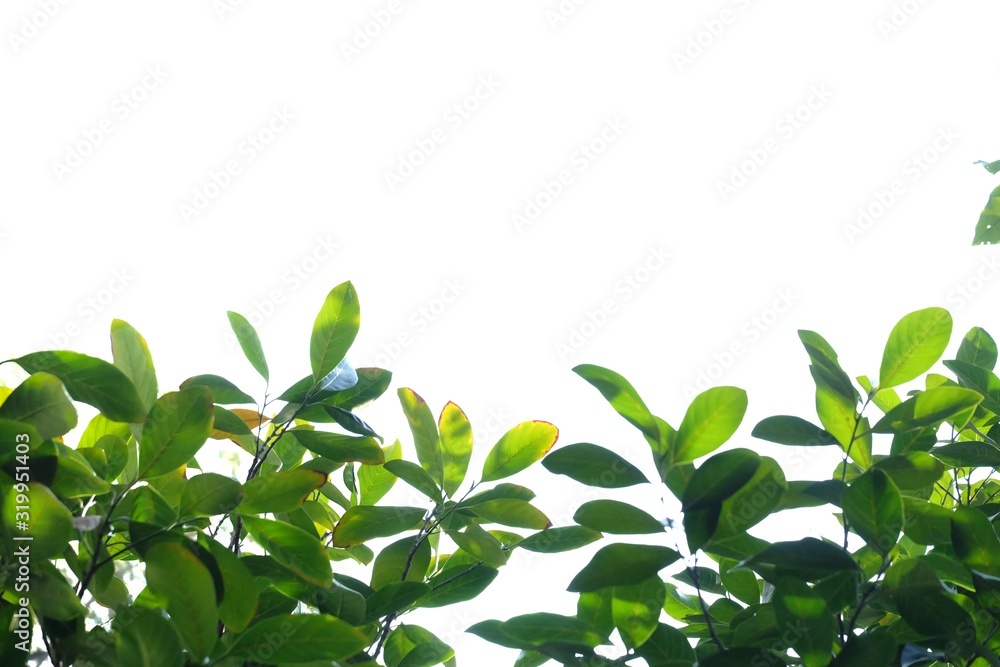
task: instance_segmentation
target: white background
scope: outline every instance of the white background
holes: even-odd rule
[[[265,389],[232,341],[224,311],[238,310],[257,324],[270,362],[274,394],[308,373],[308,331],[327,291],[350,279],[360,292],[364,324],[349,361],[392,368],[393,390],[363,414],[380,432],[414,450],[393,392],[412,386],[438,411],[450,399],[466,410],[479,434],[473,477],[489,444],[522,419],[545,419],[561,427],[560,443],[595,442],[626,453],[653,476],[644,441],[569,369],[583,361],[609,366],[631,379],[653,411],[677,426],[696,382],[742,386],[751,394],[747,418],[734,443],[774,455],[792,478],[829,477],[836,453],[771,448],[748,437],[753,424],[772,413],[815,418],[806,358],[794,332],[803,327],[824,334],[851,375],[876,374],[886,335],[902,314],[935,304],[951,309],[957,322],[952,348],[973,324],[997,331],[995,253],[970,246],[975,222],[996,180],[973,161],[998,159],[996,30],[1000,7],[986,0],[807,3],[789,0],[693,2],[399,2],[71,2],[6,0],[0,13],[0,155],[0,260],[4,281],[0,357],[46,348],[68,348],[108,358],[110,319],[125,319],[147,336],[164,392],[195,373],[221,373],[257,396]],[[456,646],[465,665],[510,665],[515,654],[461,633],[473,621],[541,610],[573,614],[573,597],[561,592],[595,547],[570,557],[534,558],[519,552],[478,603],[413,616]],[[561,526],[589,495],[579,485],[540,472],[519,479],[539,492],[538,504]],[[645,486],[610,494],[667,517],[659,487]],[[785,538],[837,529],[830,515],[807,524],[791,513],[778,525]],[[234,160],[239,174],[218,176]],[[859,208],[874,214],[858,225]],[[1,377],[19,380],[9,364]]]

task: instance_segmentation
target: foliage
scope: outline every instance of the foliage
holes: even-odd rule
[[[438,419],[417,392],[403,387],[397,394],[412,431],[418,463],[403,459],[401,442],[388,443],[354,411],[387,392],[392,375],[381,368],[353,368],[344,360],[361,326],[355,287],[346,282],[330,291],[316,319],[309,345],[310,373],[276,397],[259,401],[222,376],[204,374],[191,377],[176,390],[160,393],[150,352],[141,334],[117,319],[111,329],[113,363],[70,351],[35,352],[11,361],[30,374],[17,388],[0,390],[0,624],[9,629],[0,646],[0,664],[12,667],[43,658],[47,664],[146,667],[193,665],[377,665],[414,667],[455,664],[454,651],[424,627],[396,622],[411,609],[457,604],[475,597],[489,586],[509,558],[513,536],[503,526],[543,530],[551,523],[531,502],[534,492],[506,480],[541,459],[558,439],[556,427],[534,420],[514,426],[489,452],[478,481],[465,482],[473,447],[472,426],[455,403],[445,405]],[[258,334],[244,316],[229,312],[229,320],[247,360],[266,383],[271,376]],[[238,446],[249,463],[238,479],[202,469],[198,459]],[[418,506],[379,505],[398,479],[413,487]],[[367,583],[338,572],[338,560],[371,565]],[[72,444],[67,436],[77,426],[79,402],[98,410]],[[27,648],[43,643],[47,656],[29,657]],[[390,538],[379,551],[370,543]]]
[[[973,241],[973,245],[1000,243],[1000,205],[1000,185],[991,193],[977,224]],[[992,175],[1000,172],[1000,161],[989,162],[979,161]]]
[[[474,482],[468,475],[474,445],[470,422],[454,402],[435,413],[419,394],[404,386],[396,395],[411,432],[416,461],[406,459],[399,439],[389,444],[355,412],[387,392],[392,376],[381,368],[353,368],[344,360],[361,326],[358,298],[350,282],[332,289],[316,319],[309,346],[310,373],[272,400],[266,390],[261,403],[224,377],[202,373],[161,394],[147,342],[127,323],[115,320],[111,331],[113,363],[70,351],[36,352],[11,360],[29,374],[16,388],[0,390],[0,621],[12,630],[0,645],[0,665],[28,664],[27,646],[42,644],[52,664],[105,666],[268,665],[427,667],[458,664],[453,649],[425,628],[402,621],[410,611],[462,603],[481,595],[518,548],[546,555],[592,548],[590,561],[564,583],[578,598],[575,615],[545,610],[476,623],[468,630],[491,643],[522,651],[515,665],[648,665],[652,667],[1000,665],[1000,541],[995,527],[1000,511],[1000,386],[997,344],[983,328],[971,329],[943,365],[951,376],[931,372],[950,346],[953,318],[942,308],[926,308],[903,317],[889,334],[877,376],[850,377],[829,342],[813,331],[799,331],[815,388],[816,421],[789,415],[768,416],[753,427],[752,437],[783,446],[832,448],[841,460],[826,480],[790,480],[776,460],[750,447],[727,447],[742,425],[749,401],[744,390],[723,385],[696,395],[676,427],[652,413],[634,387],[617,372],[589,364],[574,368],[647,442],[656,474],[678,509],[662,517],[609,496],[617,490],[651,483],[641,467],[597,443],[575,443],[553,450],[559,431],[546,421],[528,421],[511,428],[489,449]],[[556,526],[532,503],[536,494],[509,479],[540,461],[546,470],[603,491],[577,509],[571,525]],[[791,510],[830,507],[843,532],[836,540],[809,537],[769,542],[748,531]],[[247,360],[266,384],[271,375],[260,340],[248,320],[232,312],[229,320]],[[201,468],[209,454],[237,447],[248,463],[238,479]],[[422,501],[411,506],[386,505],[383,500],[399,479]],[[80,402],[98,410],[70,445]],[[343,574],[341,560],[370,567],[366,582]]]
[[[906,315],[890,332],[877,378],[849,377],[832,346],[816,332],[799,331],[815,386],[816,424],[797,416],[781,415],[764,419],[753,428],[753,437],[786,446],[839,448],[842,461],[826,480],[787,480],[778,462],[747,447],[718,451],[739,428],[747,407],[746,393],[734,387],[715,387],[695,397],[677,429],[652,413],[627,379],[608,369],[586,365],[575,368],[647,440],[660,480],[680,505],[679,516],[656,517],[613,499],[587,502],[574,517],[584,528],[637,536],[602,547],[566,587],[580,596],[575,616],[536,613],[477,624],[469,630],[494,643],[523,650],[517,665],[602,665],[645,664],[656,667],[833,666],[1000,665],[1000,546],[995,525],[1000,512],[1000,483],[994,477],[1000,462],[1000,381],[994,372],[998,348],[986,331],[975,327],[961,341],[953,359],[943,361],[953,378],[929,372],[945,352],[952,333],[952,316],[941,308],[929,308]],[[634,465],[595,445],[583,444],[559,448],[542,461],[548,469],[602,490],[646,482]],[[770,543],[747,531],[766,519],[793,509],[831,507],[844,532],[838,541],[808,537]],[[896,388],[924,376],[920,384],[901,397]],[[618,657],[608,647],[617,632]]]

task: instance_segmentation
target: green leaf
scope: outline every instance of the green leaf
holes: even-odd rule
[[[869,631],[863,634],[851,636],[841,652],[831,664],[834,667],[855,667],[859,665],[891,665],[898,652],[898,645],[888,632]]]
[[[180,388],[185,389],[194,386],[205,386],[212,392],[213,401],[217,404],[223,405],[238,404],[249,404],[255,402],[253,398],[241,390],[233,383],[218,375],[204,374],[191,377],[181,383]]]
[[[722,557],[719,561],[719,576],[722,585],[733,597],[749,605],[755,605],[760,603],[760,589],[758,581],[753,572],[743,569],[731,570],[739,565],[736,560]]]
[[[269,370],[259,337],[255,329],[249,321],[242,315],[233,311],[226,311],[232,329],[246,358],[265,381],[269,383]]]
[[[227,654],[255,662],[264,662],[278,664],[304,664],[345,659],[364,649],[369,643],[367,636],[359,629],[353,627],[341,620],[325,614],[283,614],[259,621],[238,636]]]
[[[243,500],[244,492],[242,486],[233,479],[214,473],[202,473],[189,479],[182,492],[179,510],[181,516],[195,515],[200,516],[213,516],[226,513],[234,509]]]
[[[248,532],[258,544],[276,561],[307,581],[325,588],[331,586],[332,576],[331,566],[323,545],[316,536],[285,522],[277,521],[250,516],[243,516],[242,521]]]
[[[663,582],[655,576],[636,584],[625,586],[617,586],[613,589],[612,612],[614,623],[629,650],[634,649],[643,645],[658,628],[660,612],[665,599],[665,591]]]
[[[940,359],[950,339],[953,324],[951,314],[946,310],[937,306],[910,313],[902,318],[894,327],[890,333],[883,355],[880,371],[879,388],[894,387],[912,380],[926,372]]]
[[[242,632],[249,624],[257,610],[259,596],[253,576],[243,561],[212,538],[205,536],[200,539],[207,544],[211,555],[215,560],[223,585],[223,595],[218,608],[219,618],[226,627],[235,632]]]
[[[440,447],[442,452],[444,481],[443,488],[446,494],[450,496],[456,492],[464,480],[467,471],[473,448],[473,434],[471,426],[464,412],[454,402],[449,402],[444,407],[439,418],[438,427],[440,435]]]
[[[414,463],[400,459],[386,462],[383,467],[391,473],[436,502],[442,502],[441,490],[425,469]]]
[[[714,387],[694,397],[676,434],[674,460],[678,462],[691,461],[710,453],[726,442],[735,432],[741,423],[747,407],[747,396],[744,390],[734,387]]]
[[[58,378],[45,372],[40,372],[31,375],[18,385],[0,406],[0,418],[17,421],[34,426],[42,440],[63,436],[77,426],[77,413]]]
[[[779,505],[787,488],[787,483],[780,465],[771,457],[760,457],[760,464],[753,476],[749,481],[722,502],[719,512],[719,520],[711,543],[702,547],[708,553],[722,554],[717,549],[720,542],[746,534],[747,530],[768,517]]]
[[[309,496],[327,482],[327,475],[320,471],[301,469],[260,475],[247,482],[244,486],[245,496],[240,506],[241,513],[254,514],[289,512],[301,506]]]
[[[582,593],[578,596],[576,617],[585,623],[603,637],[608,637],[615,628],[615,624],[612,611],[614,587],[609,587],[592,592]],[[661,591],[663,587],[662,581],[660,585]]]
[[[761,665],[783,665],[787,664],[772,651],[762,648],[737,647],[724,650],[698,661],[698,667],[754,667],[754,661]]]
[[[123,623],[120,631],[115,637],[118,664],[139,667],[181,667],[183,663],[183,650],[177,634],[170,623],[159,610],[149,609],[137,606],[133,606],[123,610],[122,618],[127,618],[129,622]]]
[[[1000,540],[989,518],[977,508],[959,507],[954,512],[951,518],[951,531],[952,543],[956,556],[970,571],[975,570],[994,577],[1000,576]]]
[[[13,537],[31,537],[30,541],[12,543],[16,545],[29,544],[32,559],[54,558],[65,550],[70,540],[74,538],[73,515],[53,493],[49,488],[37,482],[29,482],[23,493],[19,493],[12,486],[5,490],[3,502],[3,523],[7,533]],[[21,522],[25,504],[29,513],[24,526]]]
[[[915,498],[904,496],[904,534],[916,543],[929,546],[936,545],[949,545],[951,541],[951,529],[950,522],[952,514],[950,510],[939,505]]]
[[[497,523],[506,526],[542,530],[550,526],[551,522],[545,514],[527,502],[522,500],[506,498],[500,498],[476,504],[472,509],[478,517],[482,519],[482,523]]]
[[[366,601],[366,615],[362,618],[362,623],[370,623],[381,618],[408,608],[430,592],[430,588],[426,583],[415,581],[402,581],[388,584],[371,594]]]
[[[609,545],[599,550],[587,565],[574,578],[567,589],[572,592],[586,592],[609,586],[637,584],[654,575],[667,566],[679,559],[680,555],[671,548],[652,545],[639,545],[618,543]]]
[[[166,393],[156,401],[142,430],[139,447],[138,479],[146,479],[169,473],[187,463],[205,443],[211,433],[214,414],[214,408],[210,391],[203,387],[192,387],[181,391]]]
[[[431,667],[435,665],[449,663],[453,667],[454,650],[428,631],[418,626],[404,624],[397,627],[390,632],[385,645],[385,660],[387,667]]]
[[[755,452],[745,449],[733,449],[713,456],[694,472],[682,496],[682,511],[686,512],[708,508],[720,504],[751,480],[761,465],[761,459]]]
[[[358,381],[353,387],[339,391],[322,401],[327,405],[353,411],[366,405],[384,394],[390,385],[393,373],[386,369],[366,367],[355,369],[358,376]]]
[[[396,541],[384,548],[375,559],[372,570],[370,586],[377,590],[390,583],[401,581],[418,581],[422,582],[430,564],[431,554],[430,542],[426,539],[421,539],[418,544],[415,537],[407,537]],[[403,574],[406,570],[405,580]]]
[[[960,344],[956,360],[989,370],[994,369],[998,359],[998,348],[993,338],[983,329],[979,327],[973,327],[965,336]]]
[[[656,441],[660,436],[659,427],[654,418],[634,388],[624,377],[613,371],[596,365],[583,364],[575,367],[573,371],[597,389],[619,415],[642,432],[647,438]]]
[[[941,478],[944,471],[942,463],[929,454],[921,451],[915,451],[904,454],[889,456],[881,459],[874,464],[874,468],[884,471],[901,491],[912,491],[922,489],[932,485]]]
[[[899,490],[886,473],[876,468],[869,471],[852,481],[841,497],[842,507],[849,526],[865,540],[867,544],[881,553],[886,554],[896,545],[903,526],[903,505]]]
[[[978,392],[960,387],[952,386],[941,386],[923,391],[908,399],[892,410],[876,423],[872,430],[877,433],[894,433],[937,425],[946,420],[953,421],[961,426],[967,422],[983,398]]]
[[[190,551],[179,543],[161,542],[150,547],[145,555],[145,572],[147,584],[153,592],[167,601],[167,611],[189,651],[199,660],[206,658],[211,652],[217,640],[218,615],[215,588],[212,576],[207,567]]]
[[[637,654],[646,660],[649,665],[655,667],[689,667],[696,662],[696,655],[688,640],[680,630],[659,622],[656,628],[648,640],[637,650]]]
[[[542,464],[549,472],[565,475],[581,483],[591,486],[603,488],[622,488],[650,482],[639,469],[617,454],[603,447],[588,443],[577,443],[553,451],[542,460]]]
[[[339,462],[348,462],[353,461],[373,465],[378,465],[384,463],[384,455],[378,441],[372,437],[351,436],[302,428],[295,428],[288,432],[295,437],[298,442],[311,452],[329,460]]]
[[[558,553],[577,549],[592,543],[601,538],[602,534],[589,528],[578,526],[567,526],[547,529],[529,536],[518,543],[518,547],[537,553]]]
[[[535,420],[520,423],[505,433],[489,452],[483,467],[482,482],[493,481],[510,476],[525,469],[543,457],[551,448],[558,438],[558,429],[549,422]]]
[[[346,547],[360,544],[370,539],[381,537],[389,537],[418,527],[426,512],[423,508],[385,506],[381,507],[367,506],[355,506],[347,510],[340,519],[333,534],[333,547]]]
[[[1000,185],[992,191],[986,204],[978,220],[973,241],[973,245],[981,245],[994,244],[1000,242]]]
[[[426,582],[433,589],[419,601],[419,607],[440,607],[473,599],[483,592],[496,577],[498,573],[497,569],[478,564],[470,566],[462,564],[447,567]]]
[[[115,422],[138,423],[146,420],[146,412],[143,403],[130,379],[120,370],[111,364],[100,359],[69,351],[44,351],[29,354],[14,360],[29,374],[45,372],[58,377],[72,398],[96,407],[105,417]]]
[[[150,409],[158,396],[158,387],[152,358],[146,341],[139,332],[126,322],[115,318],[111,325],[111,338],[114,363],[132,382],[146,410]]]
[[[751,434],[753,437],[780,444],[794,446],[814,446],[839,445],[838,440],[832,435],[823,429],[803,419],[793,416],[773,416],[764,419],[755,426]]]
[[[857,565],[849,553],[840,547],[811,537],[806,537],[796,541],[777,542],[770,545],[755,555],[741,562],[738,567],[746,567],[755,571],[767,580],[773,583],[775,579],[787,576],[800,578],[809,581],[814,581],[836,572],[857,570]]]
[[[385,469],[383,465],[369,465],[362,465],[358,473],[358,482],[360,490],[360,503],[364,505],[375,505],[393,487],[398,477]],[[393,444],[383,448],[383,457],[386,462],[401,459],[402,455],[402,445],[397,439]]]
[[[439,487],[443,482],[444,476],[444,462],[436,423],[429,407],[421,396],[412,390],[404,387],[399,389],[397,393],[413,437],[419,463]]]
[[[783,627],[796,629],[788,633],[792,647],[801,658],[805,667],[824,667],[832,661],[835,632],[834,619],[823,596],[803,581],[793,578],[785,578],[776,582],[773,598],[777,619]]]
[[[492,567],[498,568],[506,564],[506,556],[499,541],[493,536],[475,524],[470,524],[464,532],[448,531],[448,535],[461,549],[474,558]]]
[[[343,360],[354,341],[360,327],[360,308],[357,294],[351,282],[345,282],[335,287],[327,296],[315,321],[311,336],[310,349],[311,366],[314,380],[318,381],[325,377]]]
[[[514,639],[535,646],[542,646],[553,643],[589,648],[605,643],[604,639],[576,618],[541,612],[514,617],[502,623],[502,631]],[[467,631],[475,632],[472,627]]]
[[[595,500],[585,503],[579,507],[573,518],[577,523],[593,530],[613,534],[650,534],[661,533],[665,530],[661,522],[646,512],[627,503],[611,500]]]
[[[955,373],[962,385],[975,390],[982,395],[982,406],[996,415],[1000,415],[1000,379],[990,370],[960,361],[943,361],[944,365]]]
[[[930,453],[949,466],[958,467],[980,467],[993,468],[1000,467],[1000,449],[983,441],[961,441],[933,448]]]

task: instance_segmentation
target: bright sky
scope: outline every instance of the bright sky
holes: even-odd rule
[[[777,457],[791,478],[828,478],[836,453],[782,449],[750,440],[752,424],[774,413],[815,418],[807,362],[795,330],[817,330],[833,344],[850,375],[876,374],[886,336],[902,314],[936,304],[951,309],[957,323],[952,346],[974,324],[1000,335],[995,312],[1000,254],[970,244],[976,219],[997,180],[973,161],[998,159],[995,1],[856,0],[820,5],[789,0],[663,3],[560,0],[489,2],[386,0],[344,3],[225,0],[154,4],[118,1],[8,0],[1,11],[0,260],[5,278],[2,357],[62,347],[110,358],[108,327],[115,316],[139,328],[152,348],[163,392],[196,373],[219,373],[257,396],[265,389],[231,340],[225,310],[238,310],[257,324],[270,361],[275,395],[307,373],[309,329],[327,291],[351,279],[361,295],[363,325],[350,362],[388,367],[395,373],[392,392],[362,415],[390,441],[399,436],[415,458],[394,389],[412,386],[438,412],[449,399],[463,407],[477,428],[478,464],[503,431],[525,419],[545,419],[561,428],[561,443],[594,442],[626,453],[653,475],[645,443],[570,368],[584,362],[609,366],[631,379],[653,411],[677,426],[693,389],[726,383],[748,389],[751,407],[734,442]],[[467,665],[509,665],[516,655],[461,632],[474,621],[542,610],[574,614],[574,598],[561,591],[597,546],[568,558],[516,556],[479,603],[412,616],[455,646]],[[572,482],[540,473],[522,477],[557,525],[565,525],[590,491]],[[789,514],[777,534],[786,538],[837,530],[831,517],[807,523]],[[659,486],[610,493],[666,517]]]

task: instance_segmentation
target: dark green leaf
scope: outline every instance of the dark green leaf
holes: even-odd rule
[[[301,506],[309,496],[327,482],[327,476],[322,471],[299,469],[259,475],[247,482],[244,486],[245,496],[239,508],[242,513],[256,514],[288,512]]]
[[[581,525],[599,532],[615,534],[646,534],[661,533],[665,530],[661,522],[646,512],[627,503],[611,500],[595,500],[583,504],[574,515],[574,521]]]
[[[205,374],[191,377],[181,383],[180,388],[185,389],[194,386],[207,386],[212,393],[214,402],[221,405],[254,403],[254,399],[240,389],[233,383],[218,375]]]
[[[613,590],[612,613],[615,626],[624,640],[627,648],[634,649],[644,644],[657,629],[659,616],[665,597],[665,591],[663,583],[658,577],[654,576],[640,583],[626,586],[616,586]]]
[[[583,364],[575,367],[573,371],[597,389],[619,415],[641,431],[647,438],[656,441],[660,436],[659,427],[654,418],[632,385],[623,377],[614,371],[595,365]]]
[[[755,426],[751,435],[760,439],[785,445],[796,446],[816,446],[835,445],[839,444],[835,437],[823,429],[803,419],[793,416],[772,416],[764,419]]]
[[[498,573],[497,569],[479,564],[467,565],[447,566],[439,573],[427,581],[433,590],[420,600],[420,607],[439,607],[473,599],[483,592],[496,577]]]
[[[386,462],[383,467],[391,473],[436,502],[442,502],[441,490],[425,469],[414,463],[400,459]]]
[[[516,499],[500,498],[476,504],[472,509],[483,523],[496,523],[507,526],[540,530],[546,529],[551,525],[551,521],[539,510],[525,501]]]
[[[600,549],[588,564],[574,578],[567,589],[572,592],[586,592],[609,586],[637,584],[650,577],[680,558],[679,554],[672,549],[653,545],[613,544]]]
[[[973,241],[973,245],[980,245],[1000,243],[1000,186],[992,191],[986,204],[978,220]]]
[[[806,537],[796,541],[777,542],[766,547],[762,551],[740,563],[740,567],[747,567],[755,571],[769,581],[785,576],[795,576],[811,582],[835,572],[856,570],[857,566],[850,554],[840,547],[811,537]]]
[[[518,547],[534,552],[543,553],[555,553],[573,550],[594,542],[602,537],[602,533],[580,526],[568,526],[548,529],[534,534],[518,543]]]
[[[608,449],[589,443],[577,443],[559,449],[548,454],[542,461],[543,466],[552,473],[565,475],[583,484],[603,488],[623,488],[649,481],[641,471],[622,457]]]
[[[322,544],[316,536],[288,523],[244,515],[242,521],[250,535],[276,561],[307,581],[322,587],[328,587],[332,579],[331,567]]]
[[[872,469],[851,482],[849,487],[841,496],[842,507],[849,526],[865,540],[867,544],[885,555],[896,545],[903,526],[903,505],[899,490],[886,473],[878,469]]]
[[[96,407],[106,418],[117,422],[138,423],[146,420],[146,410],[133,384],[123,372],[111,364],[100,359],[69,351],[44,351],[29,354],[14,360],[29,374],[45,372],[58,377],[72,398]]]
[[[317,431],[304,428],[295,428],[288,432],[294,435],[297,441],[313,453],[332,461],[343,462],[353,461],[367,464],[376,465],[384,463],[384,456],[378,441],[371,437],[350,436],[322,431]]]
[[[202,473],[191,478],[184,487],[179,508],[180,514],[184,516],[192,515],[211,516],[227,513],[236,507],[243,500],[244,492],[242,486],[236,481],[224,476],[214,473]]]
[[[423,581],[429,566],[431,557],[431,548],[428,539],[421,539],[418,544],[414,537],[407,537],[396,541],[384,548],[375,559],[372,570],[371,581],[371,587],[376,590],[390,583],[404,580],[404,571],[406,572],[405,581]]]
[[[945,464],[955,467],[982,467],[991,468],[1000,467],[1000,449],[983,441],[961,441],[933,448],[930,453]]]
[[[803,581],[795,578],[785,578],[776,582],[773,598],[777,619],[784,627],[795,629],[789,633],[792,647],[801,658],[806,667],[824,667],[831,662],[835,633],[834,618],[822,595]]]

